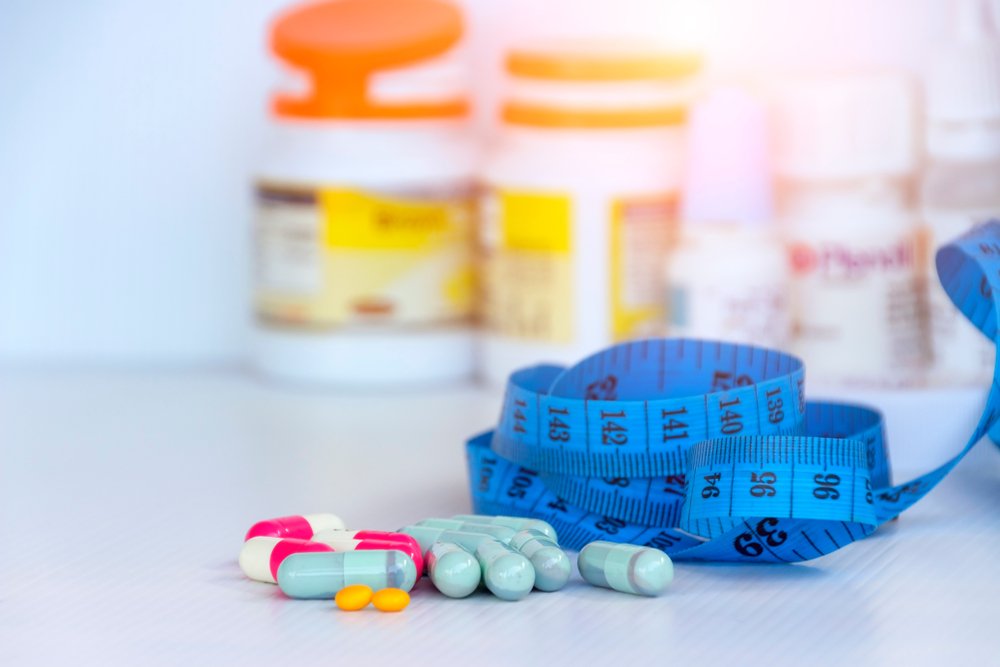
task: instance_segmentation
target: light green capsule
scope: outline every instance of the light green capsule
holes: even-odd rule
[[[477,589],[480,583],[482,571],[480,564],[472,553],[455,543],[443,542],[436,542],[427,550],[426,560],[429,577],[436,588],[446,596],[454,598],[465,598]]]
[[[548,522],[538,519],[509,516],[476,515],[471,514],[454,515],[452,519],[475,523],[503,526],[518,531],[529,529],[540,531],[550,539],[558,543],[558,537],[554,528]]]
[[[669,557],[660,550],[628,544],[597,541],[586,545],[579,555],[578,562],[579,571],[585,581],[591,584],[637,595],[656,596],[660,594],[669,586],[673,579],[673,566]]]
[[[512,539],[510,545],[529,559],[535,571],[535,588],[548,592],[559,590],[565,586],[569,579],[572,569],[571,561],[565,552],[553,541],[540,531],[532,529],[518,531]]]
[[[516,531],[508,527],[483,523],[469,522],[451,519],[430,518],[420,521],[415,525],[433,527],[443,529],[485,534],[503,542],[508,543]]]
[[[527,558],[504,543],[493,540],[481,542],[476,550],[476,556],[482,568],[484,585],[496,596],[504,600],[515,601],[522,599],[530,593],[535,581],[535,572],[531,563]]]
[[[487,534],[461,531],[455,531],[421,525],[413,525],[400,528],[397,532],[404,533],[416,539],[425,555],[434,543],[439,541],[457,544],[471,553],[475,553],[479,544],[484,541],[498,541]]]
[[[417,571],[413,560],[403,552],[395,550],[360,550],[356,551],[295,553],[288,556],[282,561],[277,573],[277,584],[288,597],[306,599],[331,599],[342,589],[349,585],[364,584],[375,590],[387,588],[398,588],[408,591],[412,589],[417,579]]]

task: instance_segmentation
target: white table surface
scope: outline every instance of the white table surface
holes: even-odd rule
[[[675,584],[661,599],[643,599],[588,586],[576,578],[561,593],[534,593],[520,603],[501,602],[484,593],[462,601],[443,598],[425,580],[416,587],[410,608],[400,614],[339,612],[331,602],[285,600],[276,587],[245,580],[235,562],[245,529],[257,519],[314,511],[334,511],[356,528],[389,529],[429,516],[445,516],[469,509],[462,440],[495,420],[499,394],[468,388],[387,396],[326,394],[266,386],[236,371],[72,372],[17,372],[0,374],[0,665],[195,665],[388,664],[399,660],[435,665],[622,664],[646,663],[729,667],[761,664],[1000,665],[1000,451],[984,441],[926,500],[869,539],[809,564],[768,566],[677,564]],[[896,461],[912,462],[942,434],[962,433],[981,399],[969,392],[935,392],[882,398]],[[958,435],[945,450],[958,450]]]

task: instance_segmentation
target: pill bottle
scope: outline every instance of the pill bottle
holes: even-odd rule
[[[920,282],[919,228],[915,208],[915,93],[908,79],[893,72],[871,72],[802,78],[786,82],[775,95],[776,169],[779,181],[779,210],[790,243],[793,350],[805,360],[813,386],[901,387],[920,383],[929,355],[925,302]]]
[[[977,223],[1000,217],[1000,38],[991,26],[984,4],[978,0],[964,0],[955,6],[955,22],[950,39],[933,50],[928,64],[926,85],[927,155],[921,191],[922,212],[928,238],[924,269],[929,298],[933,360],[931,382],[935,385],[988,385],[992,379],[995,348],[955,307],[938,280],[934,260],[936,248],[955,239]]]
[[[767,111],[763,103],[737,87],[726,87],[717,89],[695,105],[690,118],[686,166],[681,197],[680,242],[668,257],[666,268],[668,331],[671,336],[696,337],[753,344],[783,349],[789,344],[790,329],[789,300],[789,273],[784,244],[774,223],[772,174]]]
[[[665,53],[635,45],[578,42],[519,47],[508,53],[501,127],[484,169],[481,238],[483,258],[483,308],[485,324],[481,342],[481,377],[490,385],[502,384],[513,369],[543,362],[574,362],[613,341],[661,333],[663,320],[662,265],[675,224],[684,121],[700,58],[693,55]]]
[[[292,8],[272,24],[270,45],[274,54],[303,84],[278,90],[272,99],[270,133],[256,181],[255,366],[263,375],[290,381],[343,387],[413,385],[471,377],[474,350],[472,329],[474,232],[473,227],[475,153],[467,127],[467,89],[461,56],[462,16],[452,5],[436,0],[341,0]]]

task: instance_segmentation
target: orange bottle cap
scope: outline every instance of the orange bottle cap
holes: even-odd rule
[[[680,79],[697,73],[701,67],[701,58],[697,54],[658,52],[613,43],[595,44],[582,43],[578,45],[557,45],[553,48],[539,47],[512,51],[506,59],[506,68],[509,74],[520,77],[558,81],[594,82],[627,81],[658,79]]]
[[[509,124],[549,128],[602,129],[657,127],[683,124],[686,117],[686,106],[678,102],[664,103],[662,94],[653,94],[645,101],[623,100],[618,103],[618,94],[607,86],[624,85],[649,85],[651,90],[689,79],[701,69],[701,59],[697,54],[666,52],[628,43],[583,41],[577,42],[557,42],[514,49],[506,59],[506,71],[513,79],[547,86],[550,94],[541,99],[513,96],[503,105],[502,118]],[[572,89],[577,93],[560,101],[559,89]],[[579,92],[586,89],[590,91],[590,103]]]
[[[274,97],[273,110],[278,116],[307,118],[406,119],[462,116],[469,110],[465,98],[429,102],[381,103],[371,100],[368,91],[370,77],[378,71],[411,65],[443,54],[458,42],[463,32],[462,16],[456,7],[441,0],[337,0],[297,7],[281,16],[272,25],[270,46],[275,55],[295,68],[308,72],[312,89],[302,98],[280,93]]]

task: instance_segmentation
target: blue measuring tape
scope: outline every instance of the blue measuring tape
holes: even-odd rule
[[[881,413],[865,406],[805,401],[803,363],[791,355],[754,346],[686,339],[658,339],[624,343],[604,350],[569,368],[546,364],[517,371],[509,379],[497,428],[468,440],[467,450],[473,505],[477,513],[529,516],[547,520],[558,530],[562,545],[576,549],[596,539],[658,547],[676,559],[752,562],[794,562],[817,558],[867,536],[925,496],[996,424],[1000,409],[996,369],[986,408],[971,438],[951,461],[916,479],[893,487]],[[1000,222],[988,222],[939,250],[935,259],[940,280],[953,302],[990,340],[997,340],[997,299],[1000,294]]]

